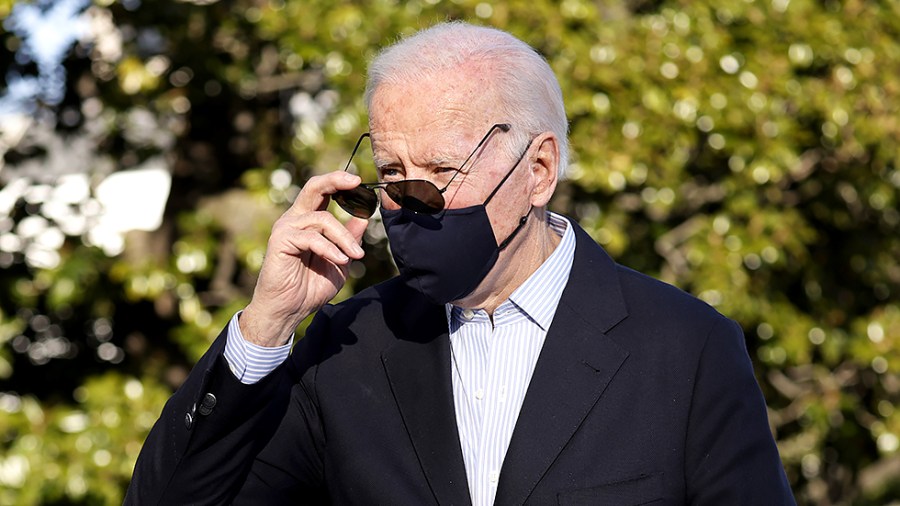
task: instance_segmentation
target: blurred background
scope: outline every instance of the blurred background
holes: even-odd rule
[[[311,175],[341,168],[367,121],[362,99],[367,62],[379,47],[440,20],[461,19],[510,31],[545,55],[561,81],[571,122],[572,164],[551,208],[574,217],[619,261],[690,291],[742,323],[787,473],[800,505],[900,504],[900,120],[900,2],[854,0],[513,0],[498,3],[467,0],[355,1],[217,0],[0,0],[0,69],[0,361],[0,504],[120,504],[143,440],[166,400],[231,316],[249,300],[271,225]],[[366,254],[338,299],[394,274],[381,224],[375,219],[365,237]]]

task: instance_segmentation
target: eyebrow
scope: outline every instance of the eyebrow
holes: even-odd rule
[[[453,156],[445,154],[435,154],[422,165],[425,167],[449,167],[460,168],[459,166],[463,161],[467,155],[459,156]],[[390,159],[374,157],[374,163],[377,168],[393,167],[401,165],[401,163],[395,159]]]

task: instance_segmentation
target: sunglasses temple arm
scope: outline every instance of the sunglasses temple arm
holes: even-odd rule
[[[358,140],[348,160],[344,170],[345,172],[348,170],[351,163],[358,149],[362,142],[366,138],[371,136],[368,132],[361,135]]]
[[[458,170],[453,175],[446,185],[440,191],[443,193],[450,185],[456,177],[466,165],[469,161],[481,148],[496,129],[500,129],[505,132],[509,132],[510,125],[506,123],[499,123],[492,126],[480,141],[475,148],[460,166]]]

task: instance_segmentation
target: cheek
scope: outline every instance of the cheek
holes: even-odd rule
[[[500,244],[510,236],[517,225],[520,217],[515,215],[508,206],[503,206],[503,209],[494,216],[489,216],[497,243]]]
[[[445,205],[448,208],[461,208],[481,204],[487,195],[482,188],[482,183],[477,176],[471,175],[460,174],[444,193]],[[489,216],[491,211],[489,209]]]
[[[489,218],[496,238],[499,244],[508,238],[518,226],[521,219],[528,211],[528,207],[521,195],[512,201],[505,199],[500,199],[499,193],[488,207]]]
[[[399,209],[400,206],[391,199],[386,192],[382,190],[380,197],[380,203],[383,208],[390,210],[394,210]]]

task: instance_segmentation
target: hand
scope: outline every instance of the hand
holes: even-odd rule
[[[367,225],[367,220],[353,218],[344,225],[326,210],[331,194],[339,190],[351,189],[360,184],[360,177],[344,172],[334,172],[311,178],[303,188],[293,204],[274,224],[267,246],[267,250],[252,299],[241,315],[239,323],[244,338],[255,344],[263,346],[279,346],[287,342],[291,334],[299,323],[334,297],[346,281],[350,259],[361,259],[364,254],[360,242]]]

